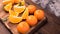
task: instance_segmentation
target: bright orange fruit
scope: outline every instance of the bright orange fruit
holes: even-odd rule
[[[5,9],[8,13],[10,9],[11,11],[12,5],[12,3],[7,4],[5,7],[4,5],[4,11]]]
[[[27,16],[28,18],[29,14],[28,9],[27,7],[22,15],[22,18],[25,19],[26,19]]]
[[[21,0],[14,0],[15,3],[17,3],[21,2]]]
[[[8,20],[12,23],[18,23],[22,21],[22,17],[12,16],[14,15],[9,15]]]
[[[34,16],[39,20],[43,19],[45,15],[44,16],[44,11],[42,10],[37,10],[34,12]]]
[[[22,0],[14,0],[15,3],[18,3]]]
[[[21,2],[22,7],[23,6],[25,5],[25,1],[23,0]]]
[[[37,24],[37,18],[35,16],[31,15],[27,17],[26,21],[29,25],[34,26]]]
[[[25,9],[25,6],[17,6],[20,4],[14,6],[14,11],[18,13],[22,13]]]
[[[4,0],[3,2],[3,6],[4,5],[11,3],[13,4],[14,2],[14,0]]]
[[[28,7],[27,7],[29,11],[30,14],[33,14],[36,9],[36,6],[32,5],[28,5]]]
[[[18,16],[19,14],[12,10],[9,10],[9,14],[14,16]]]
[[[22,21],[24,22],[20,22],[17,27],[18,32],[22,33],[23,34],[29,31],[30,29],[29,24],[28,26],[27,22],[26,22]]]
[[[18,13],[14,12],[13,10],[9,10],[9,17],[8,18],[11,23],[18,23],[22,21],[22,17],[18,17]]]

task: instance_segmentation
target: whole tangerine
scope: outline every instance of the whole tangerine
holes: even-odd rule
[[[28,16],[26,20],[29,25],[31,26],[35,26],[37,23],[37,18],[35,16],[31,15],[29,16]]]
[[[37,10],[34,12],[34,16],[39,20],[42,20],[43,19],[45,15],[44,16],[44,11],[42,10]]]
[[[36,6],[32,5],[28,5],[28,7],[27,7],[29,11],[30,14],[33,14],[36,9]]]
[[[23,34],[29,31],[30,29],[30,28],[27,22],[23,21],[24,22],[19,23],[17,27],[17,30],[21,33]]]

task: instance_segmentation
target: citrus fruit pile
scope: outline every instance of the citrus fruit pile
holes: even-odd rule
[[[8,19],[11,23],[15,24],[18,23],[17,27],[17,31],[24,34],[25,33],[29,31],[30,29],[30,28],[34,26],[38,23],[38,20],[42,20],[43,19],[45,15],[44,16],[44,11],[40,9],[37,9],[36,6],[32,5],[28,5],[28,6],[25,5],[25,1],[23,0],[5,0],[3,1],[4,9],[5,11],[9,13]],[[31,26],[31,27],[30,27],[30,26]]]

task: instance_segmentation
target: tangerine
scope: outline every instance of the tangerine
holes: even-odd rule
[[[37,18],[35,16],[31,15],[27,17],[26,22],[31,26],[35,26],[37,23]]]
[[[19,32],[24,34],[25,33],[29,31],[30,29],[30,28],[27,22],[23,21],[24,22],[20,22],[17,26],[17,29]]]
[[[29,11],[30,14],[33,14],[36,9],[36,6],[32,5],[28,5],[28,7],[27,7]]]
[[[37,10],[34,12],[34,15],[38,20],[42,20],[44,17],[44,11],[42,10]]]

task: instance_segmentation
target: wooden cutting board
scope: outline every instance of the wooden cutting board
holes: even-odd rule
[[[10,31],[14,34],[19,34],[17,30],[16,29],[16,25],[18,24],[11,24],[8,20],[4,22],[2,22],[9,30]],[[46,22],[46,16],[43,20],[39,21],[37,25],[31,28],[29,32],[26,32],[32,34],[33,33],[39,29],[41,26],[42,28],[42,24],[43,26]],[[4,18],[8,16],[9,14],[4,11],[3,8],[2,1],[0,4],[1,4],[0,8],[1,7],[0,11],[1,9],[0,14],[0,18]],[[38,7],[37,9],[39,9]]]
[[[2,22],[0,18],[0,34],[11,34],[10,30],[9,32],[8,30],[4,24]]]

